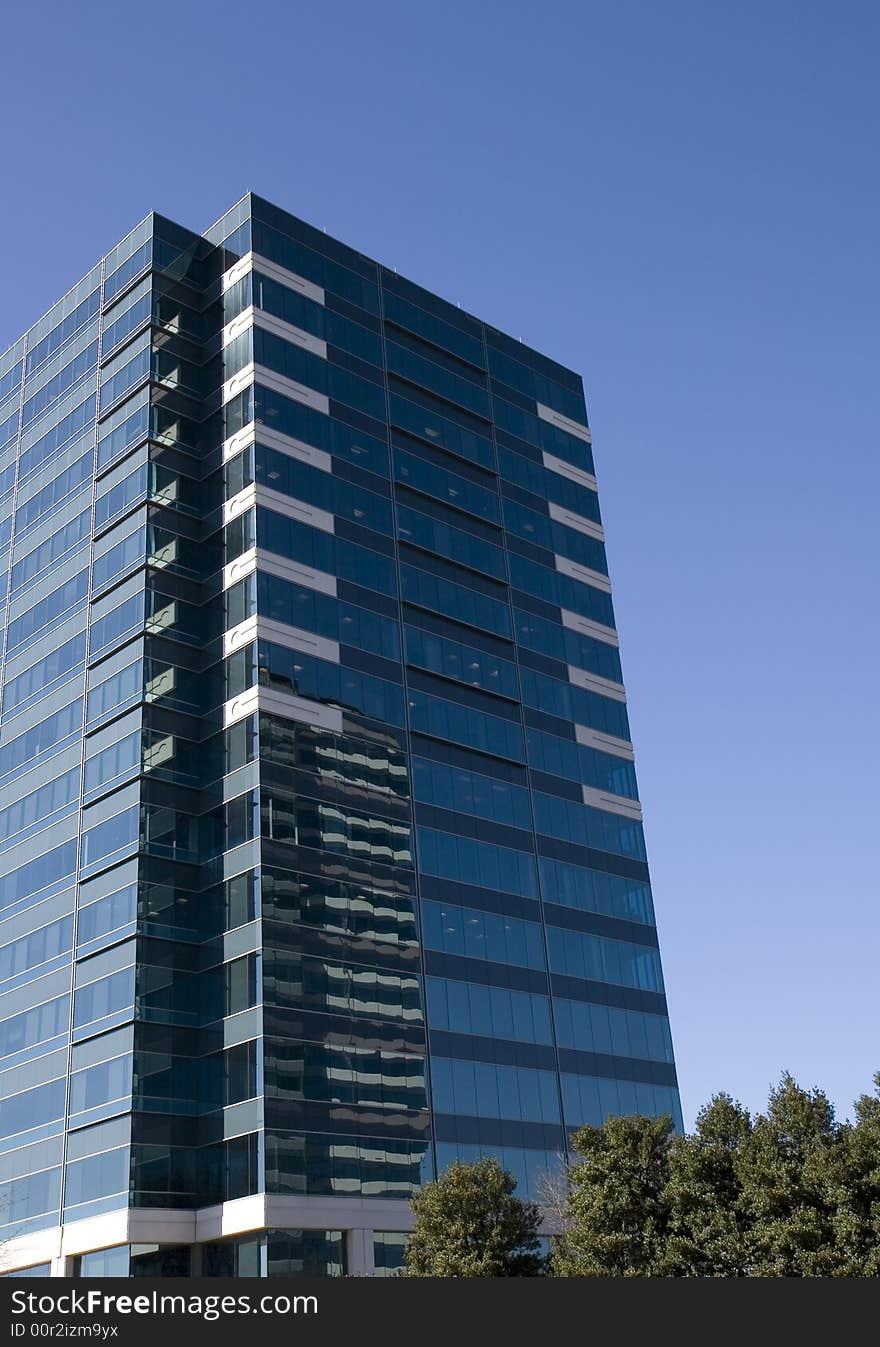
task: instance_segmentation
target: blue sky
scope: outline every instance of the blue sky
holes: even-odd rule
[[[201,230],[250,187],[584,373],[595,446],[686,1120],[719,1087],[757,1108],[784,1067],[807,1085],[823,1084],[844,1114],[880,1065],[876,984],[880,926],[876,869],[878,713],[878,350],[880,199],[877,164],[880,7],[855,0],[724,4],[498,0],[309,4],[260,0],[240,11],[184,0],[133,5],[44,3],[14,6],[5,18],[1,348],[6,346],[151,208]]]

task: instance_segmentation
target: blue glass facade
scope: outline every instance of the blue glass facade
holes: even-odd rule
[[[204,236],[152,215],[0,359],[0,568],[3,610],[0,721],[0,1230],[19,1263],[88,1275],[192,1271],[394,1270],[408,1196],[453,1158],[496,1153],[531,1193],[564,1152],[569,1130],[617,1112],[680,1113],[588,424],[580,377],[273,206],[249,195]],[[204,1211],[241,1212],[241,1235],[212,1238]],[[105,1244],[78,1242],[79,1221],[104,1217]]]

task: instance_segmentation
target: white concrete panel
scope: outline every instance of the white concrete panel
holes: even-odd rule
[[[324,414],[329,416],[329,397],[298,382],[285,377],[258,365],[254,370],[254,379],[266,387],[282,395],[303,403]]]
[[[574,685],[610,698],[620,702],[626,702],[626,693],[622,684],[616,682],[574,666],[568,665],[568,679]]]
[[[300,722],[336,733],[341,733],[343,728],[343,714],[340,709],[266,688],[259,688],[259,709],[286,719]]]
[[[253,265],[253,252],[248,252],[223,274],[221,285],[224,293],[251,272]]]
[[[249,644],[257,638],[258,620],[255,614],[236,626],[224,632],[223,643],[224,655],[227,656]]]
[[[264,275],[322,305],[325,301],[325,293],[322,287],[253,252],[249,252],[227,270],[222,279],[222,288],[224,292],[253,270],[258,270]]]
[[[253,325],[253,319],[254,311],[253,306],[249,306],[222,328],[221,338],[223,349],[229,345]]]
[[[255,505],[256,501],[256,486],[252,483],[223,503],[223,523],[227,524]]]
[[[327,345],[325,341],[258,308],[250,309],[254,326],[261,328],[324,359],[327,359]]]
[[[642,821],[642,811],[639,802],[631,799],[595,789],[584,785],[582,787],[584,803],[588,806],[623,816],[636,821]]]
[[[327,574],[314,568],[276,556],[260,549],[256,557],[256,568],[261,572],[271,574],[283,579],[335,597],[337,593],[337,580],[335,576]]]
[[[258,621],[258,633],[260,639],[314,656],[331,663],[339,664],[341,660],[339,643],[322,636],[293,627],[286,626],[271,619],[261,616]]]
[[[332,460],[329,454],[306,443],[278,432],[267,426],[261,424],[258,431],[254,423],[252,423],[225,441],[223,449],[223,460],[227,461],[242,452],[255,442],[258,433],[261,443],[282,453],[326,472],[332,472]]]
[[[542,457],[544,467],[581,485],[597,491],[597,481],[594,475],[576,467],[555,456],[544,451]]]
[[[322,305],[325,303],[325,290],[313,282],[290,271],[278,264],[255,253],[251,253],[252,269],[260,271],[264,275]]]
[[[255,548],[251,548],[240,556],[224,566],[222,576],[224,591],[239,581],[246,578],[257,569],[257,553]]]
[[[310,526],[332,534],[335,530],[335,520],[332,514],[308,503],[300,501],[259,484],[255,489],[256,504],[289,518],[295,519]]]
[[[606,575],[578,564],[558,554],[554,554],[555,558],[556,569],[562,574],[607,593],[611,594],[611,582]]]
[[[577,514],[552,501],[548,503],[548,508],[551,519],[599,541],[604,541],[604,530],[602,526]]]
[[[593,728],[576,724],[575,729],[576,741],[580,744],[630,761],[634,761],[634,751],[631,742],[599,731]]]
[[[253,444],[255,440],[255,426],[252,422],[224,441],[222,454],[224,463],[235,457]]]
[[[238,696],[229,700],[224,706],[224,727],[228,727],[257,712],[259,708],[259,686],[255,685]]]
[[[222,385],[222,399],[225,404],[244,391],[254,382],[255,364],[251,361]]]
[[[228,727],[260,711],[270,713],[285,719],[298,721],[337,733],[342,733],[342,710],[307,699],[256,685],[226,703],[224,707],[224,726]]]
[[[599,640],[616,647],[620,644],[615,630],[580,615],[569,610],[561,609],[561,616],[562,624],[570,629]]]
[[[588,443],[591,443],[591,432],[586,426],[572,419],[541,403],[536,403],[539,418]]]

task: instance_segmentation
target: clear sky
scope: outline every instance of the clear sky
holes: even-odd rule
[[[806,1085],[823,1084],[844,1114],[880,1065],[880,907],[876,874],[878,713],[878,316],[880,6],[855,0],[666,0],[473,0],[304,3],[257,0],[243,7],[190,0],[69,4],[48,0],[11,5],[4,20],[4,126],[0,224],[0,348],[4,348],[151,208],[203,230],[249,187],[585,374],[686,1120],[714,1090],[725,1087],[755,1108],[786,1066]]]

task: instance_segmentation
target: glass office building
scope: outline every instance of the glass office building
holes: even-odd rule
[[[617,1112],[681,1116],[581,377],[252,194],[202,236],[152,214],[0,359],[0,574],[2,578],[0,772],[0,1258],[13,1275],[391,1273],[399,1264],[413,1190],[454,1159],[496,1154],[531,1195],[561,1159],[570,1129]]]

